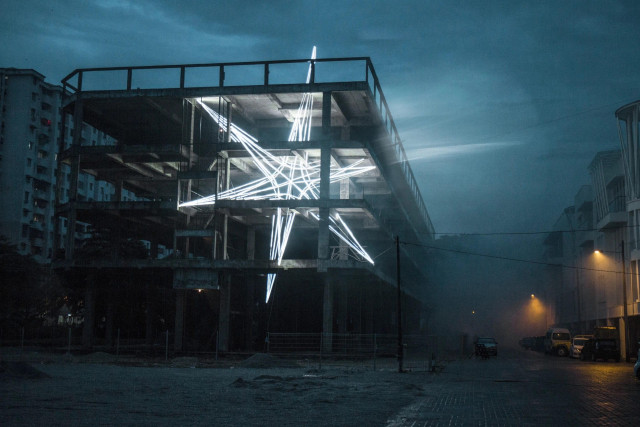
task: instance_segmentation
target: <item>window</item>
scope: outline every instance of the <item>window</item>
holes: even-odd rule
[[[25,192],[24,199],[24,203],[29,203],[29,192]]]

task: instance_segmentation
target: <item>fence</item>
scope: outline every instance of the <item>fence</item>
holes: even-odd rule
[[[397,334],[333,334],[311,333],[267,333],[267,352],[271,354],[286,357],[302,357],[313,360],[317,360],[320,364],[347,360],[376,368],[380,366],[391,366],[397,363],[398,343]],[[447,360],[458,357],[463,357],[468,353],[466,336],[450,336],[420,335],[403,335],[403,364],[405,369],[418,370],[433,370],[436,366]]]
[[[333,334],[311,333],[267,333],[265,350],[272,355],[291,359],[306,360],[314,364],[362,366],[374,369],[381,368],[395,368],[397,364],[398,342],[396,334]],[[472,350],[471,342],[463,335],[440,336],[421,334],[403,334],[403,365],[405,369],[430,371],[448,360],[468,356]],[[82,343],[82,326],[67,327],[56,325],[49,325],[29,328],[0,328],[0,347],[11,347],[21,349],[36,349],[55,352],[87,352]],[[156,331],[152,343],[148,343],[141,331],[121,330],[115,327],[112,339],[108,341],[103,337],[95,336],[93,342],[93,351],[101,351],[116,354],[138,354],[169,357],[176,354],[173,348],[173,334],[166,331]],[[217,341],[208,350],[192,350],[185,353],[218,358]],[[247,351],[240,353],[231,353],[232,358],[247,357]]]
[[[82,325],[61,326],[54,324],[47,325],[4,327],[0,328],[0,347],[11,347],[21,349],[35,349],[53,352],[69,351],[78,352],[84,352],[88,351],[83,345],[83,330]],[[116,354],[121,353],[135,354],[139,353],[165,355],[168,337],[166,331],[157,331],[151,344],[147,342],[144,332],[114,328],[113,337],[109,340],[99,334],[93,336],[92,347],[96,350],[111,352]]]

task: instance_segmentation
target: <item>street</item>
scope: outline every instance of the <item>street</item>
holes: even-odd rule
[[[633,378],[632,364],[609,362],[584,362],[523,350],[509,351],[501,347],[498,358],[468,358],[439,363],[436,372],[428,372],[407,360],[407,373],[398,373],[394,358],[380,362],[375,371],[367,362],[328,360],[321,368],[306,360],[285,360],[259,353],[246,360],[215,360],[191,357],[149,360],[99,353],[71,356],[33,352],[23,354],[3,349],[4,364],[0,370],[0,425],[167,425],[346,426],[525,425],[595,425],[640,426],[640,381]]]
[[[640,382],[634,378],[632,364],[609,362],[584,362],[574,359],[562,358],[524,350],[501,351],[500,356],[489,360],[473,359],[454,362],[448,365],[428,387],[428,394],[416,400],[391,419],[388,426],[475,425],[595,425],[640,426]]]

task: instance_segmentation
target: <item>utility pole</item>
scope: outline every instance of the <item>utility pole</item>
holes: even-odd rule
[[[622,265],[622,281],[623,303],[624,332],[625,346],[625,359],[627,363],[630,363],[630,356],[629,347],[630,343],[629,336],[628,315],[627,308],[626,272],[625,257],[625,245],[623,239],[621,243]]]
[[[402,306],[401,302],[402,298],[401,286],[400,267],[400,249],[399,238],[400,237],[396,236],[396,269],[397,291],[397,304],[398,344],[398,372],[401,373],[403,372],[403,353],[402,330],[402,314],[401,310]]]

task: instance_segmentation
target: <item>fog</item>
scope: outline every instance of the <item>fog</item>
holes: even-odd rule
[[[542,244],[540,235],[464,235],[460,236],[444,236],[436,240],[429,252],[432,267],[428,274],[427,304],[429,308],[429,334],[447,336],[466,335],[469,342],[478,336],[493,336],[503,346],[513,347],[517,345],[519,339],[525,336],[543,335],[547,326],[553,322],[553,311],[542,292],[546,273],[556,268],[541,262]]]

